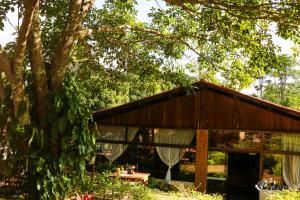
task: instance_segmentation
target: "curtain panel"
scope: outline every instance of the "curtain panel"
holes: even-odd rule
[[[283,177],[285,182],[290,189],[297,190],[300,188],[300,156],[298,155],[284,155],[283,158]],[[291,151],[300,152],[300,135],[298,134],[283,134],[282,137],[282,144],[283,150],[287,151]]]
[[[194,130],[169,129],[155,129],[154,134],[154,139],[155,143],[173,144],[184,145],[189,145],[191,142],[194,136]],[[158,154],[160,158],[168,167],[168,168],[165,179],[169,184],[171,180],[171,169],[174,165],[178,163],[181,158],[184,154],[184,150],[183,148],[163,147],[158,147],[157,145],[156,149]]]
[[[116,141],[126,141],[126,128],[124,127],[103,126],[102,126],[98,126],[98,132],[97,139],[109,140]],[[127,144],[120,144],[104,143],[100,143],[100,148],[104,155],[109,161],[110,164],[114,161],[124,153],[128,146]],[[138,130],[138,128],[136,128],[128,127],[127,132],[127,141],[130,142],[133,140]]]

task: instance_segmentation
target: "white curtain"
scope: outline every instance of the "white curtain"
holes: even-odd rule
[[[283,158],[283,178],[285,182],[290,189],[298,190],[300,187],[300,156],[296,155],[284,155]],[[283,150],[288,151],[300,152],[300,135],[298,134],[283,134],[282,137],[282,142]]]
[[[124,127],[103,126],[98,126],[98,135],[97,139],[109,140],[116,141],[125,141],[126,135],[126,128]],[[100,147],[105,156],[109,161],[109,163],[111,163],[124,153],[123,152],[127,149],[128,145],[124,144],[104,143],[100,143]],[[133,140],[137,132],[138,128],[136,128],[128,127],[127,138],[129,142]]]
[[[184,145],[189,145],[191,142],[194,136],[194,131],[192,130],[186,130],[166,129],[155,129],[154,134],[154,139],[155,143],[175,144]],[[178,163],[180,159],[184,154],[184,149],[180,148],[166,147],[158,147],[157,145],[156,149],[161,160],[167,165],[168,165],[168,169],[165,179],[169,184],[171,180],[171,169],[174,165]]]

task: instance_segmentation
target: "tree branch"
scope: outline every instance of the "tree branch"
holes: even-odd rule
[[[29,57],[31,69],[34,79],[34,83],[37,108],[37,114],[39,122],[41,123],[47,112],[46,113],[47,110],[45,102],[45,98],[49,91],[48,88],[48,82],[45,68],[44,63],[43,49],[42,45],[40,25],[39,14],[39,7],[37,6],[34,13],[33,18],[31,29],[29,33],[28,39],[28,43]]]
[[[5,74],[5,75],[10,82],[13,80],[12,65],[12,63],[9,57],[2,47],[1,46],[0,44],[0,72],[4,72]]]
[[[23,20],[19,31],[18,34],[17,42],[15,52],[15,58],[13,68],[13,72],[18,82],[19,81],[23,81],[23,65],[24,57],[26,49],[27,37],[29,33],[32,21],[34,11],[36,6],[37,6],[38,0],[28,1],[30,0],[24,0],[24,6],[25,8]]]
[[[125,33],[123,34],[133,31],[139,32],[146,33],[158,36],[165,38],[178,38],[175,36],[170,34],[162,33],[161,31],[144,27],[136,26],[125,25],[121,26],[114,27],[108,26],[103,26],[95,28],[90,28],[84,29],[77,33],[79,38],[83,38],[88,36],[94,33],[121,33],[119,34]]]
[[[188,3],[194,5],[199,5],[208,8],[222,10],[226,12],[230,15],[246,19],[265,19],[271,21],[277,22],[284,23],[288,25],[292,28],[297,30],[299,27],[300,16],[291,12],[291,8],[296,8],[300,4],[296,2],[285,2],[287,3],[279,2],[275,2],[277,1],[266,3],[257,4],[245,3],[228,3],[227,1],[213,0],[164,0],[169,4],[178,6],[187,12],[193,15],[199,14],[185,4]]]
[[[0,105],[3,101],[5,96],[5,89],[1,81],[0,82]]]
[[[81,30],[81,26],[84,18],[87,12],[88,12],[95,0],[71,0],[70,3],[69,13],[67,23],[58,42],[58,44],[56,48],[55,53],[52,60],[51,83],[51,90],[54,91],[59,88],[63,80],[68,59],[68,57],[74,43],[77,39],[78,32]]]
[[[77,37],[81,39],[82,39],[96,32],[106,33],[125,33],[129,31],[130,28],[131,27],[126,25],[122,26],[118,26],[114,27],[110,26],[105,26],[104,24],[104,26],[93,28],[87,28],[83,29],[77,33]]]
[[[25,92],[25,84],[23,78],[23,64],[25,55],[27,39],[30,29],[32,21],[34,11],[39,1],[37,0],[23,0],[25,11],[24,9],[24,14],[21,26],[18,35],[15,51],[15,59],[13,63],[13,78],[11,81],[12,96],[15,116],[21,124],[26,124],[30,123],[30,118],[28,108],[28,98]],[[21,103],[24,108],[21,113]]]
[[[104,26],[93,29],[88,29],[82,30],[79,34],[81,38],[86,37],[89,35],[90,35],[95,32],[110,33],[127,33],[131,31],[133,31],[150,34],[153,35],[166,39],[179,42],[183,44],[194,52],[199,55],[199,53],[194,49],[193,49],[191,45],[183,39],[182,38],[181,36],[177,36],[170,33],[171,34],[161,32],[161,31],[149,28],[137,26],[123,25],[125,26],[114,27]]]

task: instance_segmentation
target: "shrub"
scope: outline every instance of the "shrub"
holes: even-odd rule
[[[195,191],[193,187],[187,187],[182,184],[177,184],[176,186],[178,189],[178,191],[169,192],[165,192],[158,190],[151,190],[151,193],[154,198],[155,199],[174,200],[179,200],[183,199],[192,200],[221,200],[224,198],[220,195],[216,194],[207,194]]]
[[[267,197],[266,200],[296,200],[300,199],[300,192],[298,191],[282,190],[284,191],[279,191],[272,194]]]
[[[117,178],[112,178],[106,173],[102,173],[97,176],[94,180],[93,186],[90,190],[81,190],[82,194],[87,193],[86,191],[90,194],[92,193],[94,198],[103,200],[110,199],[117,199],[140,200],[155,200],[162,199],[166,200],[168,199],[172,200],[177,199],[203,200],[219,200],[223,199],[221,195],[212,194],[214,195],[205,194],[195,191],[193,187],[188,187],[181,184],[175,184],[169,185],[169,190],[163,191],[156,189],[152,189],[157,187],[161,189],[163,181],[157,180],[153,178],[149,180],[150,184],[149,186],[154,188],[145,187],[143,184],[137,182],[131,183],[133,182],[122,181]],[[176,191],[171,188],[172,187],[176,188]],[[163,185],[166,186],[166,184]]]
[[[97,175],[94,180],[94,184],[92,184],[92,188],[89,189],[89,191],[93,191],[93,196],[97,199],[105,200],[108,199],[120,199],[141,200],[150,200],[154,199],[150,194],[150,189],[146,187],[140,183],[134,183],[125,181],[121,181],[121,180],[117,178],[113,178],[109,176],[109,173],[102,173]]]
[[[224,152],[220,152],[212,151],[213,152],[209,152],[209,156],[208,163],[210,165],[221,165],[225,163],[225,161],[226,157]]]

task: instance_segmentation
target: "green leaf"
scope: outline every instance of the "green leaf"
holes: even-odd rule
[[[25,103],[24,101],[20,103],[18,107],[17,114],[16,113],[17,118],[21,117],[27,110],[28,107],[26,101]]]
[[[65,117],[61,117],[58,121],[58,132],[62,133],[65,132],[67,124],[67,121]]]
[[[85,169],[85,165],[86,167],[85,162],[85,160],[81,159],[79,163],[80,171],[84,171]]]
[[[38,173],[42,172],[45,162],[45,159],[44,158],[40,158],[37,164],[37,166],[36,170]]]
[[[40,190],[41,190],[41,184],[39,179],[38,178],[36,185],[37,183],[37,189]]]
[[[67,113],[68,113],[67,116],[68,119],[71,124],[74,124],[76,117],[76,113],[73,109],[69,109]]]
[[[37,132],[37,129],[33,128],[32,133],[32,134],[29,140],[28,145],[30,147],[32,141],[33,141],[35,133]]]

